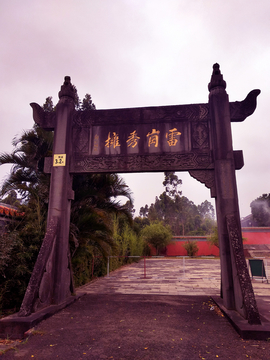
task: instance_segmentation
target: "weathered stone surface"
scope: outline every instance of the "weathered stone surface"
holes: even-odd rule
[[[230,107],[231,121],[234,122],[239,122],[244,120],[254,112],[256,108],[257,102],[257,97],[260,93],[261,91],[257,89],[251,91],[243,101],[239,102],[238,101],[230,103]]]
[[[248,323],[252,325],[257,324],[261,324],[260,318],[258,310],[252,285],[250,280],[250,276],[247,268],[243,248],[242,236],[241,232],[241,228],[239,228],[237,220],[234,214],[226,215],[227,227],[230,241],[237,269],[237,273],[240,284],[243,301],[243,306],[245,307],[247,316]]]
[[[185,105],[119,109],[76,111],[74,107],[75,90],[67,76],[59,94],[60,99],[54,113],[45,113],[39,105],[32,104],[34,120],[44,129],[53,130],[55,135],[53,152],[54,158],[45,160],[45,172],[51,173],[51,181],[48,224],[52,224],[52,219],[57,219],[59,229],[50,254],[41,255],[42,259],[47,259],[44,273],[44,260],[40,266],[43,275],[43,279],[33,280],[35,286],[29,289],[21,313],[25,314],[42,304],[60,303],[68,297],[73,288],[68,244],[70,208],[70,202],[74,195],[72,189],[72,173],[177,171],[189,171],[191,175],[211,189],[211,196],[216,198],[216,203],[221,259],[223,304],[228,309],[235,309],[251,323],[259,323],[259,316],[251,284],[244,267],[240,235],[240,222],[235,174],[235,170],[241,168],[244,164],[242,151],[234,152],[232,146],[231,121],[242,121],[254,111],[259,90],[252,90],[244,101],[229,103],[228,96],[225,90],[226,84],[220,71],[219,65],[215,63],[209,87],[209,103]],[[39,284],[38,301],[36,284]]]
[[[44,274],[47,263],[57,235],[58,223],[57,219],[53,217],[47,227],[47,231],[45,236],[34,268],[26,291],[18,316],[21,317],[29,316],[33,312],[35,304],[38,298],[41,281]],[[44,306],[50,305],[50,302],[43,301]],[[50,293],[48,288],[48,294]],[[51,281],[50,284],[51,287]]]
[[[34,120],[36,123],[37,124],[44,129],[49,131],[53,131],[55,127],[56,121],[56,113],[54,112],[45,112],[41,106],[35,103],[31,103],[30,106],[32,107],[33,111],[33,116]]]
[[[226,84],[220,72],[218,63],[213,66],[213,72],[209,86],[209,105],[210,111],[213,148],[214,167],[216,192],[216,207],[220,250],[221,270],[222,294],[224,306],[230,310],[235,310],[251,323],[260,323],[260,319],[258,310],[254,305],[256,303],[253,291],[249,291],[252,287],[250,277],[246,276],[247,272],[247,268],[246,263],[242,261],[244,257],[241,234],[241,230],[235,170],[236,166],[241,166],[243,162],[241,153],[234,153],[232,145],[231,122],[231,111],[228,96],[225,90]],[[245,274],[244,278],[240,279]]]
[[[205,186],[211,190],[211,197],[213,197],[213,198],[217,196],[216,192],[215,179],[215,175],[214,170],[193,170],[189,171],[189,173],[192,177],[204,184],[205,184]]]
[[[165,171],[186,171],[192,169],[213,169],[213,163],[210,151],[207,153],[200,153],[192,152],[185,154],[178,154],[136,155],[116,156],[112,157],[102,156],[76,156],[74,159],[74,164],[72,161],[70,171],[73,173],[90,173],[113,172],[119,172],[123,173],[128,172],[142,172]]]
[[[70,204],[74,196],[72,188],[72,176],[70,173],[70,159],[72,155],[72,119],[74,114],[75,108],[74,102],[75,96],[74,88],[70,82],[70,78],[66,77],[59,93],[60,98],[55,111],[51,113],[44,112],[42,108],[36,104],[32,104],[34,115],[34,119],[37,124],[47,130],[54,130],[54,140],[53,153],[56,158],[56,166],[52,166],[51,175],[50,193],[48,211],[48,221],[47,230],[35,268],[33,272],[18,316],[29,316],[30,313],[43,307],[53,304],[60,304],[74,292],[70,260],[69,245]],[[65,163],[60,164],[59,158],[65,158]]]

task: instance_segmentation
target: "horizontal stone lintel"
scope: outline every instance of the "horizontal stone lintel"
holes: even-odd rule
[[[200,165],[190,164],[185,162],[181,163],[176,161],[171,163],[167,163],[157,160],[157,163],[150,163],[142,161],[142,162],[134,160],[134,163],[127,163],[118,158],[110,159],[106,159],[98,157],[97,159],[86,158],[75,163],[71,166],[70,173],[100,173],[104,172],[109,173],[150,172],[178,171],[187,171],[195,168],[198,169],[213,169],[213,163],[201,164]]]
[[[74,157],[71,162],[70,173],[99,173],[103,172],[112,173],[117,172],[121,173],[132,172],[152,172],[175,171],[206,170],[214,169],[214,164],[209,153],[207,154],[188,153],[186,154],[162,155],[143,155],[121,156],[86,156]],[[241,150],[234,151],[235,169],[238,170],[242,168],[244,164],[243,158],[243,154]],[[52,163],[52,157],[46,157],[44,165],[44,173],[51,173]]]
[[[174,154],[152,155],[148,155],[110,156],[76,156],[71,160],[70,173],[98,173],[105,172],[109,173],[120,172],[152,172],[175,171],[188,171],[194,169],[213,169],[214,167],[211,155],[211,152],[203,154],[199,153]],[[51,173],[52,165],[52,158],[45,158],[44,171],[46,173]]]
[[[207,103],[203,103],[201,104],[175,105],[146,107],[130,108],[110,109],[75,111],[73,119],[73,126],[86,127],[101,124],[145,123],[176,121],[197,121],[210,119],[209,104]],[[231,121],[234,122],[242,121],[253,113],[256,108],[256,99],[260,92],[260,90],[252,90],[243,101],[230,102],[230,107]],[[47,130],[53,130],[56,125],[56,112],[45,112],[42,107],[35,103],[30,104],[33,109],[33,118],[38,125]]]

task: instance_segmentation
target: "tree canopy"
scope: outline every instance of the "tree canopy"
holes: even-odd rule
[[[160,222],[156,222],[151,224],[144,227],[141,233],[141,235],[142,239],[150,245],[152,245],[156,250],[158,256],[160,251],[160,250],[165,247],[171,242],[172,238],[172,234],[169,226],[165,226]]]
[[[173,235],[206,235],[210,233],[212,228],[215,223],[214,218],[214,209],[211,203],[206,200],[201,204],[197,206],[190,200],[186,197],[181,195],[180,187],[182,182],[174,172],[164,172],[165,178],[163,183],[165,190],[160,196],[155,198],[155,203],[141,207],[139,214],[141,218],[147,218],[150,222],[159,221],[169,225],[171,228]]]
[[[43,173],[44,159],[48,156],[52,156],[53,132],[44,130],[35,124],[32,129],[24,131],[22,135],[13,140],[14,150],[10,153],[0,154],[0,164],[13,164],[9,175],[2,184],[0,195],[3,201],[15,203],[25,215],[17,221],[11,222],[0,242],[0,308],[15,307],[19,306],[25,291],[41,245],[46,230],[47,212],[48,208],[50,175]],[[75,198],[71,206],[70,245],[74,278],[77,286],[89,281],[93,275],[103,275],[106,270],[106,256],[132,253],[136,252],[137,243],[140,254],[143,248],[142,243],[137,234],[131,229],[133,202],[130,189],[118,174],[95,174],[73,175],[73,189],[75,193]],[[87,94],[83,101],[78,100],[77,110],[95,111],[95,106],[92,102],[91,96]],[[51,97],[47,97],[43,108],[46,111],[50,112],[55,110]],[[119,197],[125,197],[127,201],[124,205],[119,201]],[[115,266],[121,265],[125,260],[121,258]],[[115,231],[116,222],[118,227],[118,235]]]
[[[262,194],[261,196],[251,202],[250,206],[251,208],[252,216],[259,226],[265,227],[270,226],[270,194]]]

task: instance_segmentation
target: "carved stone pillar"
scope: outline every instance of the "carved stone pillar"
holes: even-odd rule
[[[232,144],[231,125],[230,106],[228,96],[225,89],[226,85],[220,72],[218,63],[213,66],[213,72],[209,86],[209,103],[211,122],[215,175],[216,197],[216,205],[220,251],[221,267],[222,294],[224,305],[227,309],[232,309],[236,310],[251,323],[260,323],[259,315],[254,295],[249,276],[245,276],[245,282],[240,282],[240,276],[247,275],[247,268],[244,259],[239,211],[237,190],[235,172],[235,162]],[[247,289],[249,289],[249,299],[253,297],[255,306],[249,306],[249,303],[245,301]]]
[[[65,81],[59,93],[59,101],[54,112],[45,112],[38,104],[32,103],[34,121],[45,130],[54,130],[53,163],[51,171],[50,191],[46,235],[22,304],[19,314],[19,316],[27,316],[34,311],[52,304],[60,304],[70,296],[73,291],[73,281],[71,273],[69,246],[69,237],[70,215],[71,201],[74,197],[72,189],[72,176],[70,173],[70,166],[72,154],[72,121],[75,109],[74,101],[75,97],[74,89],[70,82],[70,78],[65,76]]]
[[[69,233],[70,217],[71,199],[73,199],[72,182],[72,175],[70,175],[70,165],[72,153],[72,118],[74,114],[75,107],[74,102],[74,90],[70,82],[70,78],[67,76],[59,94],[59,101],[56,107],[56,120],[54,132],[53,164],[51,173],[50,198],[48,213],[48,222],[55,217],[59,219],[59,231],[55,247],[53,265],[53,270],[51,274],[54,278],[52,291],[52,303],[59,304],[65,300],[71,293],[70,285],[71,281],[69,258]],[[46,285],[43,290],[42,285],[39,293],[46,291]]]

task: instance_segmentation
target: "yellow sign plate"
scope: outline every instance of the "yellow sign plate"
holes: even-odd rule
[[[66,154],[54,154],[53,160],[53,164],[54,168],[56,166],[65,166],[66,164]]]

